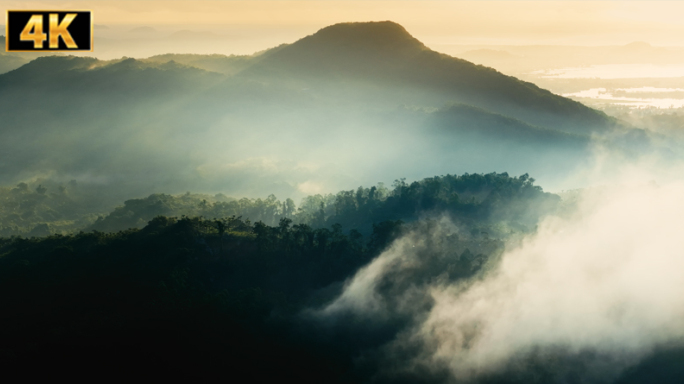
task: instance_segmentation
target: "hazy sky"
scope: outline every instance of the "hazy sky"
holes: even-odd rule
[[[194,31],[207,31],[249,39],[259,34],[247,48],[255,51],[267,48],[275,42],[289,42],[333,23],[351,21],[392,20],[404,25],[413,35],[429,45],[452,44],[574,44],[584,45],[625,44],[634,41],[646,41],[654,45],[682,45],[681,38],[684,32],[684,2],[674,1],[370,1],[185,1],[136,0],[132,1],[91,0],[87,1],[23,1],[0,1],[0,6],[5,9],[93,9],[96,24],[110,27],[109,33],[118,32],[122,27],[151,26],[160,31],[188,29]],[[106,34],[106,30],[99,29],[95,36]]]

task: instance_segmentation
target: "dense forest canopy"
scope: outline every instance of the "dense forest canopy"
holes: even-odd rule
[[[128,362],[115,375],[127,375],[135,369],[150,373],[162,364],[186,362],[176,372],[187,377],[209,378],[229,366],[232,374],[247,374],[265,363],[279,368],[277,372],[255,373],[263,379],[287,375],[307,382],[363,380],[365,368],[354,368],[354,355],[380,346],[386,338],[402,329],[402,323],[393,324],[385,333],[369,334],[369,340],[340,342],[336,336],[299,331],[309,320],[299,319],[302,310],[331,299],[343,282],[408,231],[429,231],[447,214],[461,227],[461,234],[450,235],[444,256],[435,257],[422,269],[412,272],[414,281],[430,281],[435,271],[446,271],[454,281],[472,276],[497,257],[510,230],[529,231],[542,216],[558,208],[559,197],[543,192],[528,175],[513,178],[505,174],[467,174],[433,177],[410,183],[398,179],[390,189],[382,185],[305,198],[298,209],[290,199],[281,202],[273,196],[266,199],[231,199],[222,195],[210,196],[188,194],[176,196],[160,194],[130,201],[89,225],[88,231],[71,234],[49,234],[62,222],[65,228],[75,228],[80,219],[70,191],[79,191],[75,182],[52,193],[41,185],[33,189],[24,184],[3,191],[4,216],[18,228],[32,220],[47,220],[24,236],[0,237],[0,292],[3,360],[16,366],[52,355],[46,366],[57,370],[67,360],[76,359],[93,368]],[[233,366],[233,359],[242,359],[241,367]]]

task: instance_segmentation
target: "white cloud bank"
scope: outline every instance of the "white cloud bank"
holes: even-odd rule
[[[659,346],[675,344],[684,339],[684,182],[675,177],[657,184],[648,180],[654,173],[632,169],[610,185],[585,191],[573,213],[546,218],[540,225],[537,232],[517,245],[508,247],[497,266],[480,278],[467,283],[438,279],[399,291],[391,301],[379,294],[380,284],[388,279],[402,279],[406,272],[420,265],[431,246],[436,253],[444,254],[437,240],[457,231],[452,225],[443,223],[425,239],[414,233],[406,235],[355,276],[338,299],[320,312],[320,316],[333,316],[344,311],[381,319],[394,313],[411,313],[413,303],[419,303],[420,290],[434,301],[428,312],[415,311],[413,326],[401,333],[385,350],[390,351],[410,345],[421,345],[420,351],[404,364],[404,369],[419,366],[447,369],[454,378],[467,380],[502,371],[513,361],[529,353],[560,350],[573,355],[589,351],[604,358],[602,372],[580,372],[581,375],[603,376],[599,381],[611,381],[623,369],[637,362]]]

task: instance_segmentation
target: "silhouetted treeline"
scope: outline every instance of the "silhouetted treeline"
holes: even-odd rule
[[[551,212],[560,200],[559,196],[543,192],[527,174],[514,178],[505,173],[491,173],[437,176],[409,183],[403,179],[395,181],[390,190],[382,184],[368,188],[360,187],[356,190],[342,191],[335,194],[307,196],[298,207],[290,198],[282,202],[272,195],[265,199],[231,199],[219,194],[215,196],[186,194],[178,196],[155,194],[143,199],[131,199],[108,215],[97,220],[90,228],[102,231],[115,231],[130,228],[140,228],[157,215],[215,218],[239,216],[254,222],[261,221],[270,226],[277,225],[283,217],[290,219],[296,224],[306,224],[318,229],[340,223],[345,228],[354,228],[365,234],[370,233],[374,223],[391,220],[413,221],[423,216],[434,214],[447,214],[472,227],[481,226],[489,234],[505,235],[512,231],[524,231],[533,228],[540,216]]]
[[[412,221],[431,214],[448,214],[461,221],[470,224],[477,222],[483,224],[491,224],[514,220],[520,226],[534,226],[541,215],[549,213],[560,200],[559,196],[543,192],[540,186],[534,186],[534,180],[526,174],[519,177],[510,177],[507,173],[465,174],[461,176],[451,175],[433,177],[410,183],[406,183],[404,179],[395,181],[390,191],[382,185],[375,187],[339,192],[335,195],[322,196],[318,195],[305,198],[298,211],[297,219],[303,222],[321,226],[326,224],[339,223],[348,228],[370,228],[373,223],[388,220],[397,220]]]
[[[277,226],[282,218],[289,218],[296,224],[306,224],[316,228],[328,227],[337,223],[346,228],[354,228],[367,235],[371,232],[373,223],[389,220],[401,220],[408,222],[433,214],[446,214],[463,223],[495,236],[503,236],[512,231],[526,231],[534,227],[539,217],[554,210],[559,200],[557,196],[544,192],[526,175],[511,177],[504,173],[437,176],[410,183],[398,179],[389,189],[381,183],[368,189],[363,187],[334,194],[308,196],[297,206],[292,199],[279,200],[273,194],[265,198],[232,198],[219,193],[215,195],[186,193],[182,195],[154,194],[142,199],[130,199],[106,215],[101,214],[109,205],[102,197],[106,190],[82,186],[75,181],[64,183],[45,182],[21,183],[13,187],[0,187],[0,236],[47,236],[51,234],[66,234],[92,230],[111,232],[133,228],[142,228],[156,216],[182,217],[227,218],[234,216],[255,222],[260,221],[270,226]]]

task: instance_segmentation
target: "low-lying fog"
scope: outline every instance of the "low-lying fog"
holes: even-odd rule
[[[580,177],[602,174],[602,183],[572,195],[572,203],[564,210],[543,220],[535,233],[522,239],[510,239],[501,258],[490,263],[480,275],[468,281],[450,281],[446,270],[427,279],[425,275],[432,260],[452,257],[446,240],[450,237],[469,237],[457,225],[444,218],[429,232],[419,229],[409,232],[347,282],[341,295],[329,304],[305,313],[313,321],[340,328],[339,318],[347,324],[358,322],[380,327],[404,318],[407,326],[378,352],[384,357],[383,376],[396,378],[408,373],[439,377],[446,371],[454,382],[485,380],[506,372],[508,378],[519,376],[522,381],[538,379],[540,363],[554,372],[548,382],[613,382],[627,369],[659,349],[684,346],[684,295],[681,288],[681,278],[684,267],[684,246],[680,240],[684,221],[684,191],[683,164],[665,166],[646,158],[632,165],[612,168],[609,176],[602,167],[609,162],[605,151],[598,156],[608,161]]]

